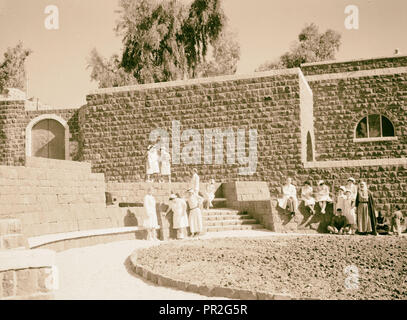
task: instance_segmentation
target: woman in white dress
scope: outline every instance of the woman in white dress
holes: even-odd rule
[[[168,210],[163,214],[166,215],[171,211],[173,212],[173,228],[177,230],[177,239],[184,239],[184,229],[189,226],[187,212],[187,205],[184,199],[179,199],[176,195],[172,194],[169,199],[169,206]]]
[[[145,227],[148,233],[147,238],[149,240],[157,240],[157,236],[156,229],[159,229],[158,221],[157,220],[156,203],[155,199],[153,195],[153,188],[150,187],[147,192],[147,193],[144,198],[144,203],[145,217],[143,220],[143,227]]]
[[[186,192],[188,192],[188,196],[187,201],[189,208],[189,224],[191,233],[193,237],[199,234],[203,230],[203,226],[201,210],[200,208],[203,202],[203,198],[198,195],[193,189],[190,189]]]
[[[171,157],[169,153],[165,147],[161,148],[161,153],[160,157],[161,165],[161,175],[167,177],[167,181],[170,182],[171,182],[171,166],[170,161],[171,163]]]
[[[153,181],[151,177],[151,176],[159,173],[160,172],[159,167],[159,159],[158,150],[156,146],[154,145],[149,145],[147,151],[147,162],[146,166],[147,182],[151,182]]]
[[[215,196],[216,188],[214,179],[211,179],[210,183],[206,186],[206,192],[205,196],[206,204],[206,209],[212,208],[213,206],[212,201],[214,200]]]
[[[199,193],[199,187],[200,179],[197,173],[197,169],[195,167],[191,172],[192,176],[191,178],[190,187],[197,196]]]
[[[330,197],[329,193],[329,188],[322,179],[318,183],[318,189],[316,195],[316,200],[318,203],[321,209],[321,213],[324,214],[325,214],[326,210],[326,205],[328,202],[332,202],[332,200]]]
[[[315,212],[314,205],[315,207],[315,199],[313,196],[313,189],[310,181],[306,181],[304,186],[301,191],[301,197],[304,202],[304,206],[308,208],[311,213],[314,214]]]
[[[283,195],[281,199],[279,199],[279,205],[282,209],[287,210],[292,216],[296,214],[295,213],[298,207],[297,191],[295,186],[291,184],[293,183],[291,178],[287,178],[285,185],[282,187],[282,191]]]
[[[351,178],[348,178],[346,186],[345,185],[346,190],[351,192],[352,201],[356,201],[357,191],[358,190],[355,179],[353,177],[349,177]]]

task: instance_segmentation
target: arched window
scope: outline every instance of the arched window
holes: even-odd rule
[[[311,138],[310,132],[308,132],[307,135],[307,160],[308,162],[312,162],[314,160],[313,153],[312,139]]]
[[[395,138],[395,134],[394,127],[392,123],[389,119],[382,115],[377,114],[373,114],[365,117],[358,122],[355,132],[355,140],[386,140]]]

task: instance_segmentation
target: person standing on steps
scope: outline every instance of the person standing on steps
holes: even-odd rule
[[[193,168],[191,172],[192,178],[191,176],[190,187],[196,195],[199,195],[199,190],[200,178],[198,174],[198,172],[196,168]]]
[[[212,201],[214,200],[215,196],[216,188],[214,179],[211,179],[210,183],[206,186],[205,201],[206,199],[206,209],[209,209],[213,207]]]
[[[147,193],[144,198],[145,219],[143,219],[143,226],[146,228],[147,232],[147,240],[157,240],[157,231],[155,230],[159,229],[158,221],[157,220],[156,201],[153,195],[154,189],[151,187],[149,187]]]
[[[357,225],[358,233],[363,234],[369,234],[377,235],[376,226],[376,221],[374,200],[372,194],[368,189],[366,182],[362,181],[359,186],[359,190],[358,190],[355,203],[357,216]]]
[[[203,224],[202,217],[201,208],[200,208],[203,202],[203,198],[198,195],[195,190],[191,188],[186,192],[188,193],[187,202],[189,210],[189,221],[190,231],[193,237],[197,236],[198,234],[202,232],[203,228]]]
[[[156,146],[154,145],[149,145],[147,149],[146,173],[147,177],[147,182],[154,182],[154,178],[153,177],[158,174],[159,174],[160,170],[159,165],[159,159],[158,150]]]

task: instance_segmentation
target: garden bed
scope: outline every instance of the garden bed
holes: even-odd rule
[[[341,299],[407,299],[407,237],[381,236],[332,236],[328,235],[308,236],[294,236],[276,236],[264,238],[233,238],[174,242],[137,251],[137,263],[160,275],[173,279],[206,286],[217,286],[290,295],[296,298]],[[344,273],[345,268],[352,265],[358,268],[359,278],[358,289],[348,289],[345,284],[346,278],[353,275]]]

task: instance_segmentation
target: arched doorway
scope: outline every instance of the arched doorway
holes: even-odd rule
[[[26,128],[26,152],[27,156],[65,160],[69,159],[69,128],[65,120],[55,115],[42,115],[32,120]]]

